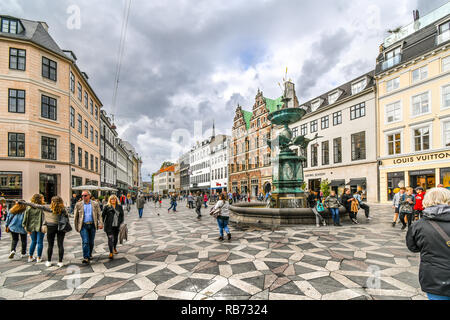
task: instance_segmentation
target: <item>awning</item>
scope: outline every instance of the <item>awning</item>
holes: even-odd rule
[[[340,179],[338,180],[331,180],[331,182],[329,186],[331,187],[335,187],[344,186],[345,184],[345,179]]]
[[[350,180],[348,184],[349,185],[353,186],[356,185],[365,185],[366,183],[366,178],[353,178],[355,179],[350,179]]]

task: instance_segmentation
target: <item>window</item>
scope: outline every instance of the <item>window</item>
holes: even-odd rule
[[[81,167],[82,167],[82,150],[79,146],[78,148],[78,166]]]
[[[427,66],[425,66],[420,68],[419,68],[412,71],[412,82],[414,83],[423,80],[427,78],[428,72]]]
[[[99,106],[95,105],[95,119],[98,119],[98,107]]]
[[[318,131],[318,120],[313,120],[315,121],[311,121],[310,124],[310,132],[313,133]]]
[[[304,161],[303,159],[302,164],[303,168],[307,168],[308,164],[307,158],[308,158],[307,152],[307,148],[300,148],[299,147],[300,155],[304,157]]]
[[[386,91],[389,92],[390,92],[399,88],[399,77],[392,79],[386,82]]]
[[[98,172],[98,157],[95,157],[95,172]]]
[[[11,157],[25,157],[25,134],[23,133],[8,133],[8,156]]]
[[[298,127],[297,127],[292,130],[293,134],[293,136],[294,138],[298,136]]]
[[[71,164],[75,164],[75,145],[72,143],[70,143],[70,151],[71,149],[70,153],[71,151],[70,156],[70,162]]]
[[[20,23],[17,20],[13,19],[5,18],[1,18],[1,32],[7,33],[11,33],[16,34],[21,32],[22,30]]]
[[[87,151],[85,151],[85,169],[89,169],[89,155]]]
[[[418,116],[429,113],[429,111],[430,113],[428,92],[415,96],[412,97],[412,116]]]
[[[361,133],[352,134],[351,136],[352,156],[352,161],[360,160],[364,160],[366,158],[365,141],[365,132],[359,132]]]
[[[57,104],[56,99],[43,95],[42,94],[41,101],[41,117],[57,121]]]
[[[23,90],[9,89],[8,112],[18,113],[25,113],[25,91]]]
[[[82,87],[80,82],[78,82],[78,100],[82,101],[83,99],[83,87]]]
[[[401,134],[399,131],[398,133],[394,133],[390,134],[387,135],[387,141],[388,155],[392,155],[401,154]]]
[[[329,127],[329,116],[324,116],[326,117],[322,117],[321,120],[321,129],[325,129]]]
[[[88,109],[88,100],[89,102],[88,98],[88,94],[87,91],[84,91],[84,104],[86,109]]]
[[[342,161],[342,138],[340,137],[338,138],[333,139],[333,151],[334,163],[341,163]]]
[[[440,44],[449,40],[450,40],[450,21],[447,21],[439,26],[439,34],[437,38],[437,44]]]
[[[443,143],[444,147],[450,147],[450,121],[445,121],[447,122],[443,122]]]
[[[363,102],[350,108],[350,119],[352,120],[365,116],[365,103]]]
[[[318,148],[317,144],[312,144],[311,147],[311,167],[314,167],[318,165]]]
[[[94,168],[94,158],[92,154],[90,156],[90,170],[92,170],[93,172]]]
[[[322,165],[328,165],[329,163],[329,141],[326,141],[322,142]]]
[[[382,65],[382,70],[385,70],[399,63],[401,59],[401,47],[398,47],[386,53],[384,61]]]
[[[450,56],[448,56],[442,59],[442,72],[445,72],[450,70]]]
[[[318,109],[322,102],[322,99],[318,99],[314,101],[311,104],[311,108],[312,112],[313,112]]]
[[[334,126],[338,125],[342,123],[342,111],[338,111],[338,112],[333,113],[333,126]]]
[[[81,135],[82,133],[82,117],[79,113],[78,115],[78,131]]]
[[[26,66],[26,51],[21,49],[11,48],[10,49],[9,64],[9,68],[15,70],[20,70],[24,71]]]
[[[418,128],[414,129],[413,133],[414,135],[414,141],[415,151],[429,150],[430,148],[430,128],[428,127],[421,127],[423,128]]]
[[[75,77],[73,73],[71,71],[70,74],[70,91],[73,93],[75,93]]]
[[[41,140],[41,151],[42,159],[52,160],[56,160],[57,159],[56,152],[56,139],[43,136]]]
[[[332,104],[338,99],[339,95],[340,92],[338,91],[331,93],[328,95],[328,103],[331,104]]]
[[[94,131],[92,126],[90,126],[90,141],[93,142],[94,142]]]
[[[300,128],[300,135],[303,136],[307,135],[308,131],[307,133],[307,124],[302,124]]]
[[[386,104],[385,110],[386,116],[386,120],[385,118],[386,123],[390,123],[394,122],[401,121],[402,117],[401,110],[401,105],[400,101],[398,101],[391,104],[387,105]]]
[[[95,143],[98,147],[98,132],[96,129],[95,134]]]
[[[73,128],[75,128],[75,109],[72,107],[70,107],[70,126]]]
[[[352,95],[356,94],[362,91],[363,91],[367,84],[367,79],[364,79],[352,84],[351,90],[352,88]]]
[[[450,107],[450,85],[445,85],[447,86],[442,87],[442,96],[441,109],[445,109]]]
[[[54,61],[44,57],[42,59],[42,76],[51,80],[56,81],[57,79],[57,63]]]
[[[85,119],[84,122],[85,137],[88,138],[89,138],[88,123]]]

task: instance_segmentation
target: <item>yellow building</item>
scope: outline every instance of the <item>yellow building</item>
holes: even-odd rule
[[[90,184],[98,184],[100,180],[99,163],[100,159],[99,136],[99,111],[102,105],[89,84],[87,75],[79,70],[73,52],[61,50],[48,33],[48,27],[46,23],[5,16],[0,16],[0,176],[0,193],[9,198],[23,198],[29,200],[34,193],[42,193],[48,203],[53,195],[60,195],[68,206],[73,185]]]
[[[442,183],[450,189],[450,36],[450,2],[436,10],[404,27],[386,39],[380,49],[376,67],[378,114],[378,141],[377,145],[379,158],[380,190],[380,199],[383,204],[392,199],[395,189],[402,186],[421,187],[428,189]]]

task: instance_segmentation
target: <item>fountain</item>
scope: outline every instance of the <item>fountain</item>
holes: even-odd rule
[[[275,188],[272,193],[270,205],[260,202],[234,204],[230,208],[231,213],[230,217],[230,221],[234,223],[246,225],[255,225],[276,226],[290,224],[300,224],[315,223],[315,216],[311,209],[307,206],[306,196],[304,191],[301,187],[304,181],[303,168],[303,162],[307,159],[302,155],[298,155],[289,148],[295,145],[305,150],[310,142],[319,138],[317,133],[313,139],[309,139],[304,136],[300,136],[294,137],[289,125],[301,120],[306,113],[305,109],[293,106],[289,107],[289,102],[293,99],[287,96],[294,94],[294,84],[285,80],[285,89],[281,100],[283,104],[278,110],[271,112],[268,117],[272,124],[279,126],[284,126],[278,136],[273,140],[267,140],[268,146],[273,150],[274,146],[279,148],[279,154],[272,160],[272,182]],[[324,217],[329,218],[330,214],[327,209]],[[340,208],[341,213],[346,213],[345,209]]]

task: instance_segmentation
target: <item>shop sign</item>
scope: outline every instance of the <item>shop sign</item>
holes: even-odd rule
[[[450,152],[442,152],[438,153],[431,154],[412,156],[408,157],[393,159],[393,164],[398,164],[417,163],[429,161],[436,160],[450,159]]]
[[[305,174],[305,177],[311,177],[324,176],[327,174],[325,173],[316,173],[314,174]]]

